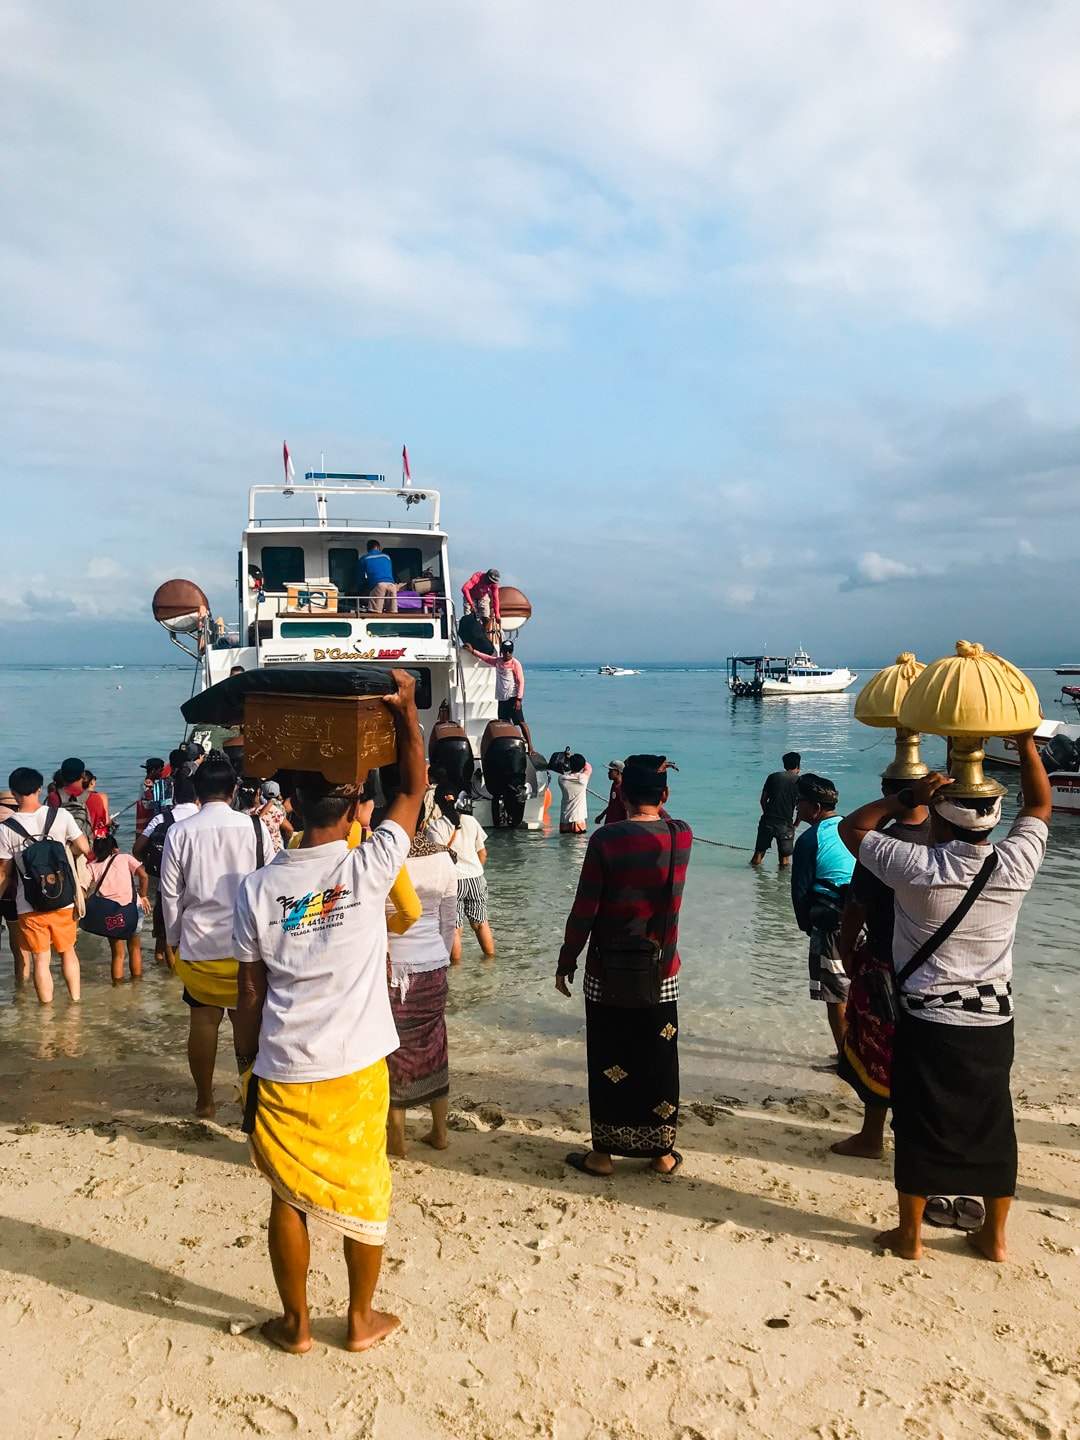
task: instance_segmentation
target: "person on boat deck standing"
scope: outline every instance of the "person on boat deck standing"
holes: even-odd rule
[[[357,574],[357,583],[360,593],[368,598],[364,607],[369,611],[395,613],[397,609],[396,592],[391,558],[384,553],[378,540],[372,539],[367,542],[367,553],[358,561]]]
[[[755,846],[750,865],[759,867],[775,838],[780,868],[788,867],[794,846],[798,777],[800,772],[801,756],[796,752],[788,752],[782,758],[783,770],[771,773],[765,780],[760,798],[761,817],[759,821]]]
[[[486,655],[466,643],[465,648],[479,661],[495,667],[496,694],[498,718],[516,725],[520,728],[530,751],[534,750],[531,735],[523,714],[522,704],[525,686],[524,672],[520,662],[514,657],[514,643],[508,639],[501,643],[499,657]]]
[[[865,804],[840,822],[839,837],[861,864],[894,891],[893,967],[898,978],[899,1015],[894,1032],[891,1085],[899,1225],[875,1237],[877,1244],[908,1260],[923,1256],[921,1227],[930,1195],[982,1196],[985,1218],[966,1238],[987,1260],[1006,1259],[1005,1226],[1017,1180],[1017,1149],[1010,1083],[1013,1054],[1012,951],[1019,909],[1045,856],[1052,791],[1032,733],[1015,736],[1024,802],[1005,839],[990,847],[988,840],[1001,815],[1001,798],[949,797],[950,779],[933,772],[898,794]],[[931,844],[914,845],[880,832],[884,821],[922,804],[931,812]],[[966,907],[939,942],[938,935],[961,905]],[[929,947],[924,961],[905,977],[905,968]]]
[[[648,1158],[655,1173],[672,1174],[682,1161],[674,1147],[679,1103],[678,1030],[678,922],[693,833],[685,822],[663,818],[668,791],[666,756],[634,755],[625,760],[622,791],[629,818],[599,827],[590,837],[557,968],[556,988],[567,997],[581,951],[588,945],[584,980],[591,1151],[569,1153],[565,1163],[587,1175],[611,1175],[614,1155]]]
[[[831,780],[808,772],[797,780],[797,820],[810,826],[795,844],[791,884],[792,901],[798,926],[809,936],[809,979],[810,999],[826,1002],[828,1019],[838,1059],[845,1031],[846,1017],[845,1009],[850,983],[844,971],[839,952],[839,926],[855,860],[836,833],[841,819],[835,814],[839,795]]]
[[[463,585],[462,592],[466,610],[480,619],[490,641],[501,631],[499,588],[500,571],[492,567],[485,572],[476,571]]]

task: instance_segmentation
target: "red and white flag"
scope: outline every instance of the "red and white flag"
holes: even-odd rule
[[[411,474],[407,446],[403,444],[402,456],[403,476],[403,480],[406,485],[411,485]]]
[[[286,483],[295,477],[295,473],[294,465],[291,459],[287,442],[283,443],[283,458]]]

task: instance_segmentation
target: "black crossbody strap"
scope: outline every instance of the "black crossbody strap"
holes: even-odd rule
[[[970,886],[952,913],[944,920],[940,926],[919,948],[897,975],[897,985],[901,990],[907,980],[927,961],[937,948],[949,938],[970,910],[989,880],[997,862],[996,852],[992,849]]]
[[[256,839],[256,857],[257,863],[256,868],[260,869],[264,867],[265,859],[263,835],[261,818],[253,813],[250,817],[254,827]]]
[[[666,822],[670,838],[670,854],[668,872],[666,884],[666,901],[663,926],[658,939],[662,958],[670,922],[673,899],[674,882],[677,846],[677,834],[674,823],[670,821]]]
[[[91,888],[88,892],[88,896],[98,894],[119,852],[114,852],[110,858],[100,878]]]

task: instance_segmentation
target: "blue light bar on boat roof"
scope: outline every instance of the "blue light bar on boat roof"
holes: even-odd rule
[[[334,472],[305,472],[305,480],[335,480],[385,483],[385,475],[379,474],[361,474]]]

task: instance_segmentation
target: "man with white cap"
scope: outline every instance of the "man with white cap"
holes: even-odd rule
[[[981,1255],[996,1262],[1006,1259],[1005,1225],[1017,1178],[1017,1148],[1009,1081],[1013,1055],[1012,954],[1018,911],[1045,855],[1052,792],[1032,734],[1016,736],[1024,802],[1005,839],[990,847],[988,840],[1001,815],[1001,798],[949,795],[950,779],[933,772],[899,793],[864,805],[840,822],[839,837],[865,868],[894,890],[893,994],[896,1016],[891,1085],[899,1226],[876,1237],[878,1245],[910,1260],[922,1257],[921,1228],[929,1197],[956,1196],[957,1223]],[[879,832],[878,827],[894,814],[920,804],[931,808],[931,845],[914,845]],[[970,1211],[973,1196],[982,1196],[984,1216],[975,1230],[959,1222],[960,1202]]]
[[[614,760],[607,763],[607,772],[610,783],[610,791],[607,805],[595,818],[595,824],[612,824],[621,822],[628,817],[622,795],[622,780],[625,762]]]

